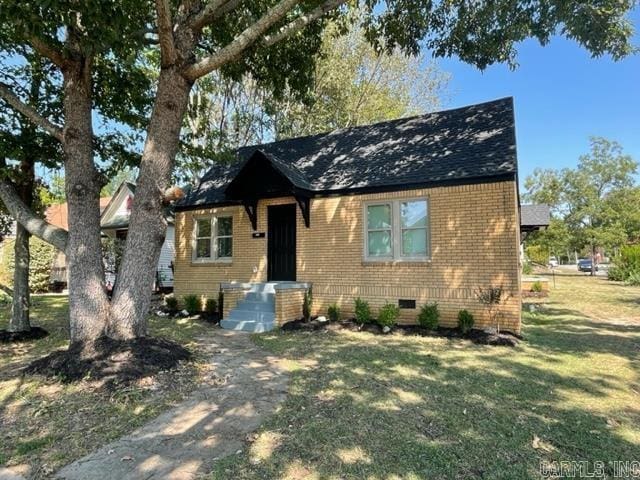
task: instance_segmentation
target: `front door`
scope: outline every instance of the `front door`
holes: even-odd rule
[[[286,204],[288,205],[268,206],[268,225],[267,240],[268,246],[267,259],[268,281],[296,281],[296,204]]]

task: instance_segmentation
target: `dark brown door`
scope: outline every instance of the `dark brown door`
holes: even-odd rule
[[[296,204],[289,204],[268,207],[268,227],[267,238],[268,248],[267,257],[268,281],[296,281]]]

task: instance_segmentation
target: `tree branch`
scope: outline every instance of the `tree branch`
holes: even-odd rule
[[[323,16],[330,11],[345,3],[348,0],[328,0],[307,14],[302,15],[290,23],[283,27],[276,33],[272,35],[265,36],[263,42],[264,46],[270,46],[301,30],[309,24]]]
[[[19,223],[30,233],[51,244],[63,252],[66,252],[68,237],[68,232],[61,228],[53,225],[40,218],[31,211],[20,198],[11,184],[6,179],[0,179],[0,198],[11,215]]]
[[[0,82],[0,97],[4,100],[15,110],[21,113],[33,123],[43,129],[52,136],[62,142],[63,140],[63,131],[61,127],[54,124],[44,117],[39,114],[34,108],[21,101],[11,90],[7,84]]]
[[[161,64],[163,68],[175,64],[177,56],[173,36],[173,25],[170,7],[169,0],[156,0],[157,24],[161,55]]]
[[[219,68],[223,65],[235,59],[246,49],[252,45],[272,26],[280,20],[294,7],[298,4],[300,0],[281,0],[277,5],[272,8],[257,21],[247,28],[232,41],[213,55],[201,59],[184,70],[183,74],[188,80],[193,81]]]
[[[204,8],[198,13],[194,19],[191,24],[191,28],[197,31],[201,30],[205,26],[213,20],[221,15],[220,10],[225,4],[229,3],[229,0],[212,0],[206,4]],[[240,3],[236,0],[231,0],[236,3]]]
[[[53,64],[62,69],[66,61],[60,47],[59,49],[51,45],[52,41],[50,40],[46,41],[36,36],[30,36],[29,41],[33,49],[40,55],[50,60]]]

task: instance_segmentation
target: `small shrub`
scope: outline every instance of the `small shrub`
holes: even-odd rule
[[[382,327],[393,327],[397,322],[400,312],[399,308],[396,304],[387,303],[381,308],[378,316],[377,323]]]
[[[339,306],[335,303],[329,306],[327,311],[328,317],[331,322],[337,322],[340,320],[341,316],[341,310]]]
[[[184,310],[185,309],[191,314],[197,313],[201,311],[201,300],[195,295],[187,295],[183,297]]]
[[[635,286],[640,286],[640,271],[638,271],[630,274],[627,278],[626,282],[628,285]]]
[[[612,265],[609,269],[608,274],[608,278],[612,280],[624,281],[633,285],[632,281],[637,281],[637,278],[640,277],[640,245],[630,245],[621,248],[620,253],[614,260]]]
[[[205,302],[205,311],[208,315],[212,315],[216,313],[218,308],[218,303],[215,299],[211,298],[207,298]]]
[[[438,325],[440,316],[437,304],[436,302],[423,305],[420,312],[418,316],[418,324],[423,327],[432,330],[436,329]]]
[[[490,320],[490,323],[494,325],[496,332],[500,333],[500,319],[502,314],[499,308],[500,304],[507,301],[510,297],[501,286],[497,287],[479,288],[476,291],[476,296],[485,309]]]
[[[164,299],[166,306],[170,311],[176,311],[178,308],[178,299],[172,294],[164,296]]]
[[[531,289],[531,291],[537,293],[539,293],[543,291],[543,287],[542,282],[538,281],[536,281],[532,284]]]
[[[524,263],[522,267],[522,272],[524,275],[528,275],[532,274],[533,270],[531,263],[527,261],[527,262]]]
[[[464,309],[458,312],[458,326],[461,332],[464,334],[468,333],[473,327],[475,322],[473,315],[468,310]]]
[[[370,306],[368,302],[359,297],[356,298],[354,303],[355,305],[355,319],[357,323],[361,324],[370,323],[372,319],[371,311]]]
[[[309,320],[311,316],[312,302],[313,301],[311,288],[309,288],[305,293],[303,303],[303,316],[305,320]]]

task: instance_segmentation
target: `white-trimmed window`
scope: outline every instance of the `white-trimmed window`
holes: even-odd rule
[[[377,202],[369,202],[365,204],[364,212],[365,218],[365,240],[364,251],[366,260],[427,260],[430,256],[429,231],[429,215],[428,200],[423,198]]]
[[[217,216],[213,217],[203,217],[195,218],[195,224],[193,256],[193,261],[231,261],[233,252],[233,220],[231,216]]]

